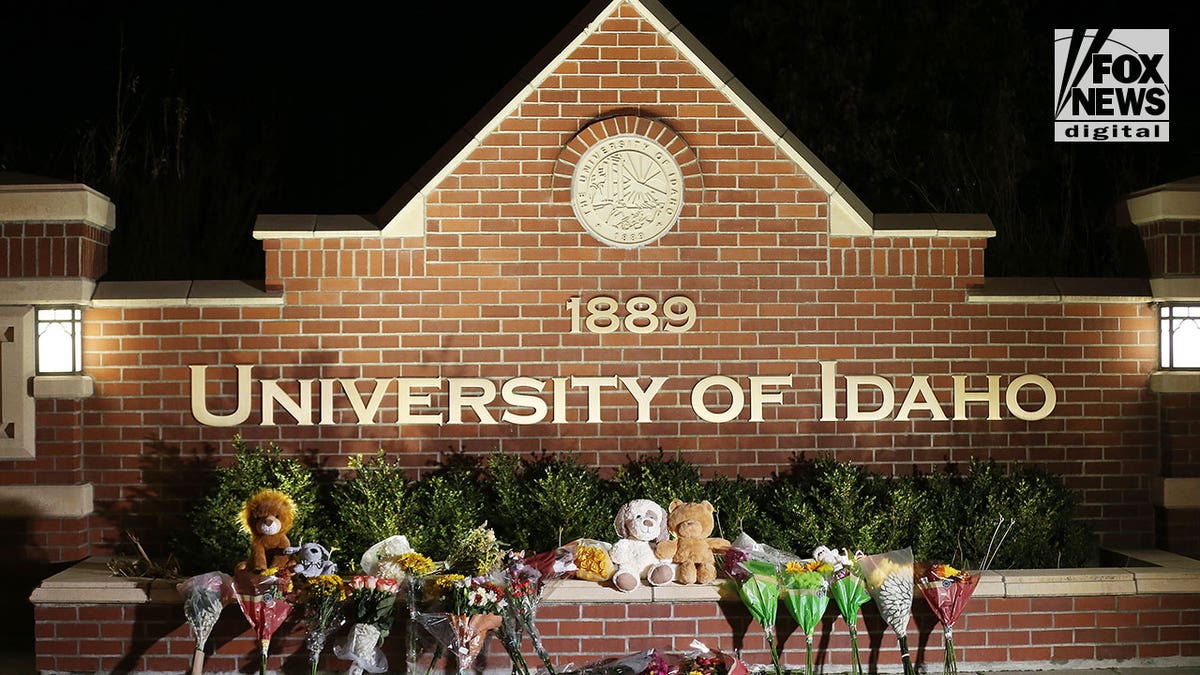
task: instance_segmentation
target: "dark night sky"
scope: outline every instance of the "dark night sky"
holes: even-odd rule
[[[0,169],[79,180],[78,145],[89,128],[111,128],[119,64],[138,79],[142,117],[162,116],[161,97],[179,95],[188,103],[189,123],[237,129],[241,148],[259,143],[277,163],[270,187],[257,202],[258,212],[373,212],[488,99],[586,4],[580,0],[546,0],[521,3],[395,3],[385,10],[348,3],[315,7],[299,4],[155,2],[71,2],[5,3],[0,44],[5,100],[0,107]],[[1195,3],[1143,2],[1056,3],[1029,1],[1020,28],[1040,59],[1050,60],[1053,27],[1168,27],[1172,29],[1172,143],[1126,149],[1134,158],[1153,160],[1147,186],[1200,173],[1200,118],[1195,45],[1200,37]],[[666,5],[778,114],[791,123],[775,78],[762,68],[765,49],[781,49],[760,38],[773,10],[768,0],[666,0]],[[888,19],[906,5],[874,1],[848,4],[871,16],[862,35],[838,49],[857,50],[869,45],[910,44],[936,56],[944,41],[948,60],[961,58],[973,35],[953,34],[937,21],[942,0],[921,2],[930,23],[913,25]],[[871,195],[872,175],[836,154],[822,158],[877,211],[895,210],[885,190]],[[1016,91],[1047,111],[1030,129],[1032,143],[1050,143],[1052,82],[1017,82]],[[870,92],[883,81],[928,78],[930,72],[873,72],[860,84]],[[995,72],[1007,55],[996,49],[989,53],[965,52],[981,73]],[[834,147],[846,130],[831,122],[817,139],[799,136],[813,148]],[[261,155],[247,154],[235,174],[261,160]],[[952,100],[960,89],[948,80],[943,95]],[[981,15],[974,31],[988,32],[988,17]],[[794,40],[810,39],[798,25]],[[804,14],[780,12],[785,21]]]

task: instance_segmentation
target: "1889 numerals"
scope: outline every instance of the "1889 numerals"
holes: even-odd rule
[[[632,333],[645,334],[660,331],[675,333],[686,332],[694,326],[696,321],[696,307],[692,300],[684,296],[673,296],[664,301],[660,307],[656,300],[648,296],[635,296],[624,302],[624,317],[617,312],[622,306],[619,300],[606,296],[593,297],[583,304],[581,297],[575,296],[565,303],[571,318],[571,333],[587,332],[601,334],[612,333],[622,329]]]

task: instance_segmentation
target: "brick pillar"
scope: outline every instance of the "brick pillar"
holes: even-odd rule
[[[1194,526],[1200,519],[1200,369],[1184,370],[1156,371],[1151,378],[1151,386],[1159,398],[1161,476],[1156,482],[1154,497],[1157,515],[1156,538],[1160,547],[1182,554],[1200,555],[1200,533]],[[1132,196],[1127,200],[1131,221],[1137,226],[1143,242],[1151,275],[1150,282],[1154,300],[1158,306],[1185,305],[1200,307],[1200,177],[1156,187]]]
[[[92,380],[84,374],[38,376],[35,361],[35,318],[38,307],[75,307],[87,309],[98,279],[107,269],[107,248],[114,221],[114,207],[106,197],[83,185],[0,175],[0,386],[5,387],[0,402],[0,530],[8,551],[8,582],[0,593],[0,605],[13,609],[8,625],[32,629],[33,619],[28,597],[35,585],[62,564],[88,556],[93,503],[92,486],[84,481],[83,415],[87,397],[92,393]],[[0,639],[6,649],[22,648],[32,636],[22,631],[11,631]]]

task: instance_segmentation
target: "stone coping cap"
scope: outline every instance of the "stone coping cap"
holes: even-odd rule
[[[1200,220],[1200,176],[1197,176],[1161,185],[1131,194],[1126,200],[1131,222],[1137,225],[1166,220]]]
[[[266,291],[261,282],[230,280],[201,280],[193,281],[181,280],[177,281],[121,281],[101,282],[92,297],[91,306],[99,308],[131,308],[197,306],[237,306],[282,305],[284,301],[283,293]]]
[[[51,181],[27,184],[17,182],[0,184],[0,214],[4,214],[2,222],[31,222],[36,223],[65,222],[82,222],[106,231],[113,231],[116,223],[115,206],[105,195],[84,184]]]
[[[992,303],[1055,304],[1092,303],[1148,303],[1152,301],[1149,285],[1145,279],[1135,278],[1024,277],[999,277],[986,279],[983,285],[969,290],[967,302]]]
[[[983,573],[975,597],[1058,597],[1081,596],[1200,593],[1200,561],[1154,550],[1124,550],[1118,552],[1132,559],[1150,564],[1154,561],[1167,566],[988,571]],[[30,599],[35,604],[170,604],[182,602],[175,588],[177,580],[113,577],[105,564],[112,558],[99,556],[87,559],[43,581],[34,591]],[[660,602],[737,602],[739,597],[731,581],[725,580],[703,585],[642,587],[631,593],[623,593],[605,585],[581,580],[553,580],[545,586],[543,601],[551,604],[608,603],[614,604]]]
[[[378,236],[382,230],[371,217],[358,215],[270,214],[261,214],[256,217],[252,235],[258,240],[292,238]]]
[[[996,230],[989,216],[985,214],[886,213],[874,214],[873,227],[875,236],[906,237],[969,237],[990,238],[996,236]]]

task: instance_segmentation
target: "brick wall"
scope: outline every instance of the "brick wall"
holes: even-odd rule
[[[0,223],[0,273],[0,277],[74,277],[99,278],[107,269],[107,248],[110,237],[109,231],[84,223],[25,223]]]
[[[1157,403],[1145,384],[1156,357],[1155,322],[1149,307],[1132,304],[984,304],[967,302],[968,289],[983,282],[984,238],[937,236],[829,236],[827,196],[684,57],[626,6],[585,41],[428,196],[423,237],[267,238],[267,284],[283,292],[282,307],[171,307],[91,309],[85,316],[85,367],[98,388],[84,411],[85,479],[96,484],[98,543],[116,540],[142,503],[153,502],[155,514],[178,512],[190,486],[178,486],[177,469],[202,450],[226,458],[234,431],[253,441],[276,441],[292,452],[316,451],[329,467],[343,467],[349,455],[385,448],[417,471],[448,451],[570,452],[583,462],[608,468],[657,447],[682,451],[708,475],[738,473],[760,478],[787,465],[794,453],[827,452],[892,473],[978,457],[1032,463],[1060,473],[1086,496],[1084,511],[1110,545],[1149,545],[1154,537],[1147,478],[1157,470]],[[208,365],[209,408],[222,414],[236,408],[236,364],[254,364],[253,379],[275,379],[294,398],[300,378],[355,378],[367,393],[374,377],[537,378],[615,376],[671,378],[654,400],[652,421],[639,423],[631,397],[614,386],[600,394],[602,423],[586,422],[586,395],[581,388],[568,393],[566,424],[478,424],[469,409],[462,424],[398,426],[395,388],[385,397],[377,425],[357,426],[344,396],[338,398],[337,426],[300,426],[282,414],[278,427],[259,426],[257,384],[253,417],[235,429],[198,426],[189,412],[189,365]],[[598,245],[579,225],[554,174],[566,146],[598,118],[631,109],[680,135],[700,169],[675,230],[651,246],[629,250]],[[895,382],[898,404],[916,376],[927,375],[943,409],[952,415],[952,374],[967,375],[969,390],[986,387],[986,374],[1002,375],[1002,386],[1023,373],[1044,374],[1058,390],[1058,408],[1047,420],[984,420],[987,405],[970,404],[972,419],[940,421],[918,411],[911,421],[820,422],[819,361],[837,361],[840,375],[878,374]],[[570,333],[566,302],[600,295],[616,298],[689,296],[697,306],[698,323],[686,333]],[[689,390],[702,376],[732,376],[745,388],[749,376],[794,375],[780,405],[767,404],[762,421],[703,422],[690,407]],[[444,411],[448,398],[443,386],[431,408]],[[730,403],[709,394],[714,409]]]
[[[954,630],[957,653],[961,665],[980,668],[1011,663],[1081,661],[1115,662],[1136,659],[1200,658],[1200,596],[1187,594],[1061,598],[974,598]],[[683,602],[672,604],[627,604],[542,605],[538,620],[548,652],[560,668],[570,663],[581,666],[601,659],[652,648],[676,653],[685,651],[693,638],[722,651],[740,650],[749,663],[771,663],[761,630],[739,603]],[[194,646],[178,605],[126,605],[38,606],[37,611],[38,670],[76,672],[186,672]],[[257,644],[236,606],[226,608],[211,638],[205,672],[239,672],[257,665]],[[862,663],[889,667],[900,663],[895,637],[868,603],[859,622]],[[923,603],[914,607],[914,620],[909,629],[909,647],[917,663],[936,670],[942,658],[942,631]],[[831,610],[815,634],[814,644],[819,664],[842,670],[849,665],[849,645],[844,625]],[[284,672],[307,671],[302,627],[290,618],[273,639],[269,667]],[[785,667],[804,667],[804,638],[781,607],[777,633]],[[385,646],[393,670],[404,662],[404,624],[398,622]],[[508,672],[508,661],[502,647],[492,639],[481,662],[489,671]],[[327,650],[321,668],[332,670],[347,667]],[[527,641],[524,649],[531,668],[540,664]],[[420,660],[426,664],[433,654],[426,646]]]
[[[1168,220],[1143,224],[1139,227],[1152,278],[1163,278],[1179,276],[1193,276],[1200,265],[1200,222],[1190,221]]]

